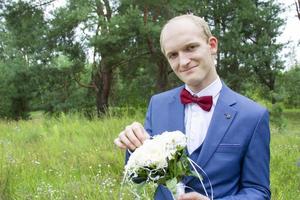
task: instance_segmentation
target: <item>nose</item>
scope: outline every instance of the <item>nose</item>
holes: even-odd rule
[[[183,52],[181,52],[178,54],[179,62],[180,67],[184,67],[188,66],[189,62],[190,62],[190,58]]]

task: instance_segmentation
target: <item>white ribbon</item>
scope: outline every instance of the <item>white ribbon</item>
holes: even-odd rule
[[[196,163],[191,159],[188,156],[187,158],[188,160],[195,172],[196,173],[199,180],[204,191],[206,196],[209,197],[209,196],[202,180],[201,176],[197,170],[196,167],[205,175],[208,180],[210,186],[211,192],[211,200],[213,200],[213,188],[210,180],[208,176],[202,168]],[[122,195],[123,187],[125,183],[128,172],[128,170],[126,170],[124,174],[123,180],[122,181],[119,195],[119,199],[122,199]],[[142,198],[136,193],[137,192],[131,191],[129,192],[133,193],[136,197],[138,199]],[[191,188],[190,187],[184,186],[183,184],[183,187]],[[175,199],[172,193],[172,196],[174,200],[176,200]],[[151,175],[152,170],[149,170]],[[183,188],[179,188],[180,190]],[[151,179],[150,176],[149,179]]]
[[[200,175],[195,167],[195,166],[199,168],[201,171],[207,178],[208,179],[211,191],[211,200],[213,200],[213,188],[210,180],[208,176],[202,168],[196,163],[191,159],[188,156],[187,158],[188,160],[196,173],[201,184],[206,196],[209,197],[209,196],[206,190]]]

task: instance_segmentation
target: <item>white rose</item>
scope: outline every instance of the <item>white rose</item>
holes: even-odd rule
[[[167,167],[167,158],[169,159],[176,153],[177,147],[185,147],[187,142],[186,141],[186,136],[182,132],[178,131],[172,132],[165,132],[160,135],[154,136],[153,139],[145,141],[142,146],[141,146],[134,151],[130,157],[124,169],[134,172],[140,168],[151,166],[155,166],[156,169],[159,169]]]

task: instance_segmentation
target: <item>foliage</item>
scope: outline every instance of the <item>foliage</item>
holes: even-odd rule
[[[0,96],[1,94],[0,105],[1,110],[0,113],[0,117],[5,117],[15,119],[27,119],[29,116],[30,107],[29,109],[29,102],[32,97],[32,82],[30,81],[31,73],[26,67],[20,69],[20,66],[26,66],[22,59],[14,59],[14,61],[9,63],[4,62],[0,64],[1,76],[0,74],[1,79],[0,88]]]
[[[2,16],[4,20],[1,20],[1,24],[4,31],[1,35],[3,36],[2,46],[3,50],[1,57],[1,73],[3,73],[3,78],[2,80],[3,88],[0,93],[3,98],[1,101],[0,106],[5,105],[5,109],[2,111],[0,116],[15,119],[27,119],[29,116],[29,112],[31,109],[29,104],[33,97],[33,93],[36,88],[31,79],[34,75],[31,70],[31,66],[33,66],[39,62],[43,62],[41,58],[44,54],[44,49],[42,43],[44,36],[43,32],[45,27],[44,24],[42,11],[33,7],[29,4],[20,1],[14,4],[14,2],[7,6]]]
[[[284,118],[283,115],[283,105],[280,103],[275,103],[274,105],[273,103],[271,108],[270,115],[270,120],[274,125],[274,127],[279,128],[281,130],[285,127],[286,123]]]
[[[73,81],[72,73],[71,70],[73,69],[68,66],[72,64],[65,56],[59,56],[52,60],[54,61],[47,68],[37,67],[33,69],[36,74],[43,74],[34,78],[34,82],[38,87],[37,91],[34,93],[36,97],[31,103],[32,110],[42,110],[50,114],[57,114],[61,112],[67,113],[70,112],[77,112],[79,111],[84,113],[93,109],[94,105],[92,101],[92,97],[89,98],[85,89],[77,85],[75,81]]]
[[[0,117],[7,117],[17,119],[28,117],[28,111],[39,110],[53,114],[62,112],[83,111],[100,115],[106,112],[110,106],[145,106],[153,94],[182,84],[171,71],[166,60],[160,51],[159,37],[162,26],[169,19],[179,14],[190,12],[203,17],[208,21],[213,33],[219,40],[219,52],[217,58],[217,70],[223,80],[231,87],[239,92],[258,95],[265,101],[276,102],[273,94],[278,93],[276,82],[279,72],[282,68],[282,64],[277,55],[283,45],[276,43],[276,37],[280,34],[279,29],[283,22],[278,16],[282,10],[279,4],[271,0],[263,1],[254,1],[250,0],[240,1],[201,1],[193,0],[189,1],[167,0],[160,1],[112,0],[96,1],[66,0],[66,4],[49,12],[51,1],[48,6],[38,6],[35,1],[7,1],[1,3],[0,20],[0,60],[2,80],[0,93],[1,97],[0,104],[3,108]]]
[[[279,28],[284,21],[277,17],[281,11],[280,6],[272,1],[255,1],[247,0],[242,2],[216,1],[211,5],[207,5],[207,9],[203,6],[206,18],[213,24],[213,31],[220,41],[217,68],[220,74],[233,89],[243,92],[250,89],[243,86],[248,83],[256,87],[267,87],[267,92],[274,92],[275,81],[276,75],[283,67],[281,62],[277,56],[283,45],[276,43],[276,37],[280,35]]]
[[[27,62],[31,62],[35,59],[32,57],[41,57],[46,49],[45,49],[43,40],[45,39],[46,30],[47,30],[43,15],[43,10],[36,8],[29,4],[21,1],[7,5],[4,16],[7,31],[11,34],[12,39],[10,44],[19,51],[23,56]]]
[[[300,68],[299,66],[295,66],[294,68],[290,70],[283,73],[280,78],[278,82],[278,87],[282,94],[282,96],[284,96],[283,100],[285,107],[289,108],[293,108],[300,107],[300,92],[299,94],[300,88]]]

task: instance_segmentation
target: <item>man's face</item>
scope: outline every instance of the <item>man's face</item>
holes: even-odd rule
[[[196,92],[200,91],[211,83],[216,79],[217,75],[214,64],[214,60],[213,56],[217,51],[217,39],[211,36],[208,40],[204,38],[201,28],[196,26],[191,20],[187,19],[178,19],[180,20],[173,21],[167,24],[162,33],[162,48],[164,49],[165,55],[172,69],[178,77],[180,79],[189,86],[189,88]]]

